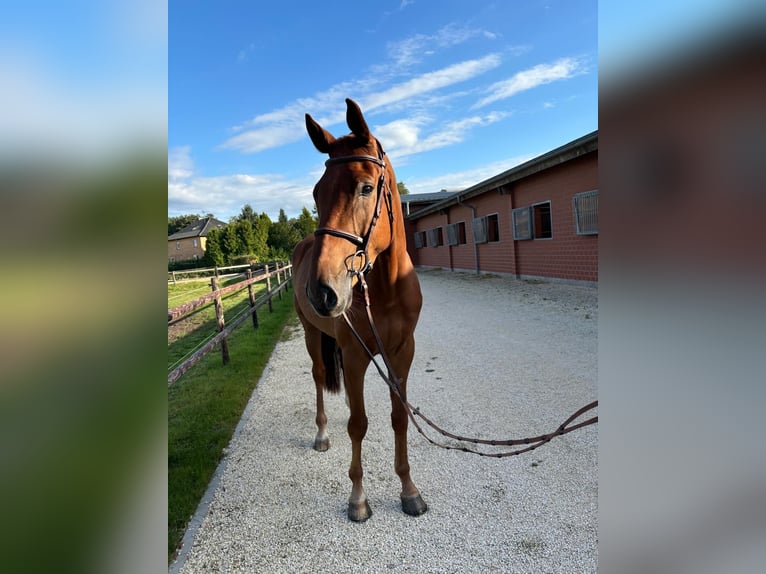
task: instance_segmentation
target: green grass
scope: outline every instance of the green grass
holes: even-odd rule
[[[255,330],[248,319],[238,327],[229,339],[230,363],[223,367],[220,352],[216,349],[207,355],[168,389],[168,547],[169,562],[173,558],[188,522],[195,510],[221,458],[223,448],[227,445],[269,358],[287,323],[295,322],[296,316],[292,302],[292,291],[284,292],[281,302],[277,296],[273,301],[273,313],[268,313],[268,305],[259,309],[259,329]]]

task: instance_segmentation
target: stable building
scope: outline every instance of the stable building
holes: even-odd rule
[[[459,192],[428,195],[426,206],[405,212],[408,250],[415,266],[507,275],[523,279],[538,279],[571,283],[598,284],[598,130]],[[417,201],[417,195],[403,196],[402,201]]]

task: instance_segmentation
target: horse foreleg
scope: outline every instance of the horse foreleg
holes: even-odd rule
[[[394,462],[395,470],[401,481],[402,489],[400,496],[403,511],[407,514],[413,516],[421,515],[427,511],[427,506],[411,478],[408,457],[407,437],[408,427],[408,417],[404,406],[397,395],[391,390],[390,395],[392,404],[391,419],[395,437],[395,458]],[[407,377],[412,359],[413,352],[406,349],[392,363],[393,368],[397,369],[400,376],[402,394],[406,399],[406,387]]]
[[[324,408],[324,384],[326,372],[321,350],[321,332],[308,322],[299,309],[298,314],[304,329],[305,341],[306,347],[312,361],[312,376],[314,380],[316,391],[316,417],[317,433],[314,441],[313,448],[321,452],[329,450],[330,443],[327,431],[327,418]]]
[[[330,442],[327,430],[327,417],[324,408],[324,386],[322,382],[324,377],[324,369],[322,368],[321,378],[316,373],[316,366],[314,375],[316,391],[316,416],[315,420],[318,430],[314,441],[313,448],[317,451],[322,452],[327,451],[330,447]]]
[[[349,470],[349,477],[352,482],[352,488],[348,503],[348,516],[350,520],[358,522],[367,520],[372,514],[363,486],[362,449],[362,442],[366,434],[368,423],[364,402],[363,382],[364,370],[352,369],[346,364],[346,390],[350,413],[347,427],[352,446],[352,458]]]

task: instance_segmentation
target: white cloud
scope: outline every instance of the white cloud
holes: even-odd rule
[[[409,145],[404,145],[397,147],[393,147],[389,154],[393,159],[401,159],[407,156],[455,144],[464,140],[474,128],[486,126],[497,122],[509,116],[510,112],[493,112],[482,116],[477,115],[445,123],[440,130],[433,133],[422,139],[416,139]],[[385,141],[381,136],[381,142]],[[406,126],[406,122],[402,122]]]
[[[191,158],[191,146],[179,146],[169,150],[168,155],[168,177],[169,183],[186,179],[193,175],[193,162]]]
[[[210,213],[225,221],[239,212],[244,204],[249,203],[258,212],[265,212],[275,221],[280,209],[284,209],[288,216],[297,216],[304,206],[310,208],[313,204],[313,181],[309,181],[310,175],[300,180],[289,180],[280,175],[270,174],[234,174],[218,176],[204,176],[197,174],[192,160],[190,146],[180,146],[170,150],[168,158],[168,212],[170,216],[191,213],[203,214]]]
[[[501,63],[499,55],[491,54],[482,58],[461,62],[433,72],[426,73],[379,93],[364,97],[364,108],[369,110],[441,88],[465,81],[496,67]]]
[[[279,109],[257,116],[242,126],[233,129],[239,133],[225,141],[220,147],[238,150],[244,153],[253,153],[295,142],[305,137],[303,121],[304,114],[309,110],[314,118],[325,127],[342,122],[345,117],[345,109],[339,108],[348,93],[368,91],[370,84],[368,80],[353,82],[344,82],[310,98],[299,99]],[[491,54],[482,58],[465,61],[431,72],[426,73],[378,93],[371,93],[362,97],[358,101],[366,113],[378,108],[399,102],[468,80],[500,65],[501,61],[499,54]]]
[[[422,120],[412,119],[395,120],[387,124],[375,127],[373,131],[381,142],[385,144],[384,147],[389,152],[396,149],[412,147],[417,144],[420,127]]]
[[[460,24],[452,23],[445,26],[433,34],[417,34],[406,39],[388,44],[387,49],[392,60],[391,64],[384,67],[393,71],[421,62],[423,55],[433,55],[439,50],[461,44],[473,38],[479,37],[490,40],[497,39],[497,34],[489,31],[473,28],[469,28]]]
[[[509,79],[492,84],[489,88],[489,94],[474,105],[473,108],[479,108],[499,100],[506,99],[520,92],[559,80],[567,79],[585,72],[585,64],[581,59],[571,58],[562,58],[551,64],[541,64],[517,73]]]
[[[510,169],[531,159],[538,154],[524,155],[483,165],[466,171],[442,174],[436,177],[413,180],[406,182],[407,187],[411,193],[429,193],[445,189],[452,191],[465,189]]]

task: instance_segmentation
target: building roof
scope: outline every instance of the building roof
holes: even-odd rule
[[[168,237],[168,241],[177,240],[194,237],[206,237],[211,229],[224,227],[226,223],[211,217],[206,217],[195,221]]]
[[[451,193],[435,203],[410,213],[405,219],[415,220],[486,192],[499,189],[506,185],[539,172],[564,163],[598,149],[598,130],[588,134],[499,174],[460,191]],[[402,201],[406,201],[407,196],[403,196]],[[437,194],[419,194],[423,195],[439,195]]]
[[[415,204],[437,202],[445,199],[457,193],[457,191],[440,190],[442,191],[437,192],[414,194],[408,194],[400,196],[403,204],[411,203]]]

